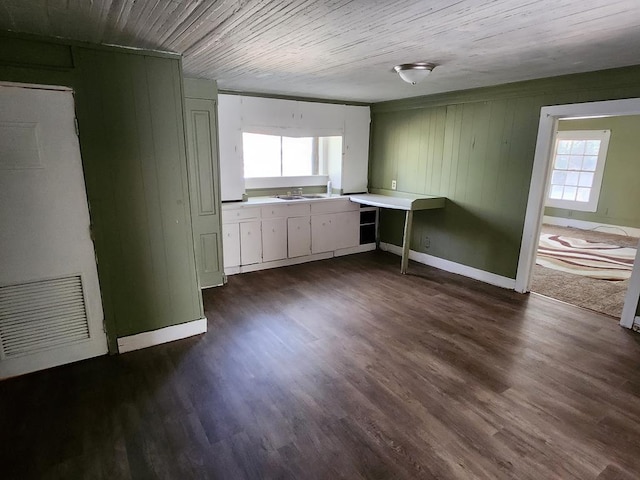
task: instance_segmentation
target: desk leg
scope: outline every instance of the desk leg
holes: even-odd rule
[[[403,248],[402,252],[401,269],[401,274],[406,274],[407,269],[408,265],[410,246],[413,212],[412,210],[407,210],[406,213],[404,229]]]

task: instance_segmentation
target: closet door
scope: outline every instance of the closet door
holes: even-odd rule
[[[189,184],[196,264],[200,288],[206,288],[220,285],[224,282],[220,208],[219,175],[216,116],[216,105],[214,100],[186,98],[185,103],[187,114],[186,128],[189,163]]]
[[[10,377],[107,353],[107,341],[103,326],[103,311],[93,244],[90,231],[90,219],[78,139],[76,134],[73,92],[0,86],[0,226],[0,378]]]

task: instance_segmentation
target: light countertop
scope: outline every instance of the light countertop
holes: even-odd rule
[[[276,204],[280,205],[302,203],[310,202],[327,201],[350,199],[350,195],[333,195],[327,198],[326,194],[322,194],[321,198],[310,198],[290,200],[285,200],[270,196],[249,197],[247,201],[241,202],[226,202],[222,204],[222,209],[231,209],[245,207],[256,206],[271,205]]]
[[[349,196],[351,201],[371,206],[408,211],[411,210],[419,210],[440,208],[444,207],[445,197],[427,195],[406,197],[382,195],[378,194],[357,194]]]

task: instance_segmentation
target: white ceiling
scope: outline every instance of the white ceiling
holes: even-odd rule
[[[401,98],[564,74],[597,70],[640,63],[640,0],[414,0],[392,1],[370,0],[219,0],[0,0],[0,29],[63,37],[94,42],[173,51],[183,53],[185,75],[218,80],[219,89],[238,91],[371,102]],[[439,65],[425,82],[413,87],[401,81],[391,69],[395,64],[428,60]]]

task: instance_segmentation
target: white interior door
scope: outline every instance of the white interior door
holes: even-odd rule
[[[90,236],[90,220],[78,140],[76,134],[73,94],[68,90],[53,90],[0,85],[0,379],[104,354],[107,350],[106,336],[103,329],[103,313],[93,246]]]

